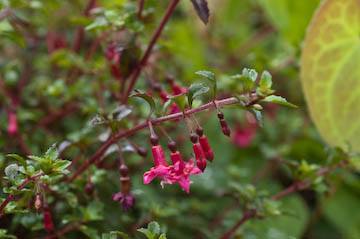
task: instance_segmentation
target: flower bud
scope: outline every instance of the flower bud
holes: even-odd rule
[[[93,195],[92,194],[94,190],[94,185],[90,182],[88,182],[85,188],[85,192],[89,195]]]
[[[143,157],[146,157],[147,156],[147,152],[145,148],[141,147],[137,147],[137,149],[136,149],[138,154]]]
[[[195,133],[191,133],[190,135],[190,139],[192,143],[196,143],[198,141],[198,137]]]
[[[200,144],[201,143],[195,143],[194,145],[193,143],[193,148],[196,160],[197,167],[202,171],[204,171],[207,165],[205,155]]]
[[[223,127],[222,130],[223,134],[229,137],[230,137],[231,133],[231,131],[229,127],[227,126],[228,127]]]
[[[36,197],[34,205],[35,209],[38,211],[41,209],[42,205],[41,195],[39,194],[37,194]]]
[[[156,135],[151,135],[150,137],[150,141],[153,146],[156,146],[158,144],[159,140],[158,136]]]
[[[174,153],[177,151],[177,147],[176,142],[172,141],[171,140],[168,144],[168,147],[171,152]]]
[[[44,211],[44,227],[46,231],[51,232],[53,230],[54,226],[52,219],[51,213],[48,211]]]
[[[17,117],[15,112],[11,112],[9,115],[8,134],[13,135],[17,134],[18,130]]]
[[[204,135],[200,137],[199,138],[199,142],[204,152],[206,159],[210,161],[211,162],[212,162],[214,158],[214,154],[212,149],[210,145],[206,136]]]
[[[128,171],[129,171],[127,166],[125,164],[121,164],[119,168],[119,171],[122,176],[126,177],[128,173]]]

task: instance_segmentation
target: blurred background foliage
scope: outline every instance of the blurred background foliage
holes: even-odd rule
[[[268,69],[273,75],[274,87],[278,93],[300,107],[296,110],[265,105],[264,128],[258,128],[246,146],[237,144],[236,135],[249,124],[245,112],[234,109],[225,109],[224,113],[233,132],[232,140],[223,136],[214,111],[196,114],[215,152],[215,159],[203,175],[193,177],[190,196],[183,192],[178,185],[160,187],[158,181],[144,186],[142,176],[152,165],[151,157],[143,158],[130,150],[124,154],[130,170],[132,184],[131,189],[136,199],[136,206],[124,213],[118,203],[112,200],[112,195],[120,190],[119,174],[117,170],[105,170],[118,162],[118,154],[109,152],[102,160],[103,168],[91,167],[91,179],[95,186],[95,196],[84,195],[87,172],[72,184],[60,183],[52,187],[56,194],[48,194],[48,203],[53,205],[55,228],[60,229],[73,222],[85,220],[81,227],[65,234],[65,238],[97,238],[98,233],[114,230],[118,230],[131,234],[131,238],[145,238],[142,234],[133,230],[153,220],[158,221],[168,238],[217,238],[241,218],[242,212],[239,196],[254,183],[257,192],[270,196],[291,184],[293,177],[292,171],[278,161],[287,160],[325,166],[333,152],[323,142],[309,118],[299,81],[299,60],[306,29],[319,1],[311,0],[294,1],[290,0],[209,0],[211,15],[209,25],[204,25],[198,18],[189,0],[180,3],[162,35],[136,87],[140,89],[148,89],[151,80],[161,83],[162,87],[170,90],[164,76],[171,74],[179,85],[188,86],[197,79],[194,72],[207,68],[218,75],[219,92],[225,97],[236,91],[237,85],[229,76],[241,72],[244,67],[253,68],[260,72]],[[143,22],[137,21],[137,1],[121,0],[98,1],[97,8],[87,18],[83,14],[86,4],[85,0],[51,0],[43,1],[1,0],[1,9],[10,8],[17,17],[32,24],[28,26],[20,26],[12,16],[0,20],[0,74],[6,86],[22,100],[17,109],[20,135],[33,155],[41,154],[53,143],[71,142],[72,146],[63,153],[62,158],[70,160],[78,158],[77,167],[100,147],[99,136],[108,130],[104,127],[89,124],[95,115],[112,112],[119,104],[120,83],[111,75],[105,55],[110,41],[115,39],[122,48],[121,68],[125,75],[130,73],[149,41],[169,1],[145,0]],[[340,170],[311,189],[284,198],[279,201],[280,215],[268,218],[249,220],[236,233],[234,238],[255,239],[325,238],[344,239],[360,238],[360,216],[356,213],[360,206],[360,186],[359,175]],[[42,228],[42,217],[32,212],[27,214],[16,214],[0,218],[0,227],[19,238],[39,238],[45,234]],[[11,103],[9,97],[1,91],[0,100],[0,169],[12,162],[4,156],[9,153],[25,154],[19,145],[19,138],[7,135],[7,109]],[[188,158],[192,152],[184,123],[167,122],[163,125],[180,146],[181,152]],[[146,117],[147,105],[139,105],[121,126],[129,128]],[[147,129],[130,136],[131,141],[150,149]],[[105,32],[109,32],[92,58],[84,60],[90,45]],[[85,27],[84,41],[77,55],[72,49],[78,27]],[[48,123],[44,120],[67,109],[72,113]],[[49,33],[58,39],[57,46],[48,46]],[[224,220],[217,221],[222,212],[228,212]],[[161,144],[166,145],[166,139],[161,137]],[[127,146],[126,141],[121,141],[121,145]],[[0,192],[3,199],[7,194]]]

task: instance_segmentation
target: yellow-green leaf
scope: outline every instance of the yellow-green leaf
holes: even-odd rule
[[[301,64],[301,75],[303,87],[311,115],[318,129],[323,137],[329,144],[342,147],[346,150],[348,149],[347,145],[350,144],[352,150],[360,151],[360,142],[359,138],[360,132],[360,69],[359,65],[360,61],[360,0],[325,0],[320,7],[313,18],[312,22],[308,31],[303,50]]]

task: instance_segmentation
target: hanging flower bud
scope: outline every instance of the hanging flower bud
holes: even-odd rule
[[[160,145],[155,145],[157,146],[153,146],[152,149],[153,158],[154,158],[155,167],[157,167],[161,165],[165,166],[169,166],[168,165],[166,161],[166,158],[162,148]]]
[[[17,117],[15,112],[11,112],[9,115],[8,134],[13,135],[17,134],[18,130]]]
[[[231,133],[231,132],[230,128],[229,128],[227,123],[225,119],[224,118],[224,114],[222,112],[218,112],[218,114],[217,115],[220,120],[220,126],[221,124],[223,134],[229,137],[230,137]]]
[[[122,176],[125,177],[127,176],[129,169],[128,168],[125,164],[121,164],[120,168],[119,166],[119,171]]]
[[[231,136],[231,131],[229,127],[223,127],[222,130],[223,134],[229,137]]]
[[[148,156],[147,155],[147,152],[145,148],[139,146],[139,147],[136,148],[137,153],[141,156],[144,157]]]
[[[197,167],[202,171],[204,171],[207,165],[205,155],[200,144],[201,143],[194,143],[193,146],[193,148],[196,160]]]
[[[38,211],[41,209],[42,205],[41,195],[39,194],[37,194],[36,197],[34,205],[35,209]]]
[[[44,227],[46,231],[51,232],[53,230],[54,226],[52,219],[51,213],[50,212],[46,210],[46,212],[45,210],[43,214],[44,216]]]
[[[162,99],[164,103],[168,101],[169,100],[168,97],[168,93],[166,91],[162,90],[161,90],[159,94],[160,98]]]
[[[88,182],[85,188],[85,192],[89,195],[93,195],[92,194],[94,190],[94,185],[90,182]]]
[[[208,160],[211,162],[212,162],[214,158],[214,154],[212,149],[210,145],[206,136],[205,135],[201,135],[203,136],[199,137],[199,142],[202,148],[206,158]]]

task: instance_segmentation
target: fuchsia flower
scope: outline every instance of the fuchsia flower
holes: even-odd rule
[[[161,146],[157,145],[152,147],[152,152],[154,160],[155,166],[156,167],[151,168],[150,171],[145,172],[143,178],[144,184],[148,184],[156,177],[158,177],[162,179],[161,183],[162,187],[165,184],[172,184],[174,181],[172,177],[173,169],[174,171],[174,166],[172,165],[169,166],[166,161],[165,155]]]
[[[16,113],[13,112],[9,114],[9,121],[8,128],[8,132],[10,135],[14,135],[18,132],[18,128],[17,119]]]
[[[193,148],[196,160],[196,164],[199,169],[203,172],[205,169],[207,165],[206,158],[204,152],[200,143],[194,143],[193,146]]]
[[[175,167],[174,168],[174,178],[177,183],[188,193],[189,193],[191,181],[190,180],[190,175],[194,175],[201,174],[202,172],[198,167],[194,165],[194,161],[192,157],[188,162],[184,162],[182,158],[180,153],[177,151],[175,153],[171,153],[170,157]]]
[[[248,147],[252,141],[255,136],[257,130],[257,126],[256,121],[252,116],[248,116],[247,118],[248,124],[247,122],[247,127],[239,126],[238,125],[236,129],[233,138],[233,142],[238,146],[242,148]]]
[[[202,148],[206,158],[208,160],[211,162],[212,162],[214,158],[214,154],[212,149],[210,145],[206,136],[205,135],[201,135],[203,136],[199,137],[199,142]]]
[[[44,217],[44,226],[45,230],[49,232],[53,230],[54,226],[52,219],[51,213],[48,211],[44,211],[43,215]]]
[[[134,197],[131,193],[127,193],[119,192],[113,195],[113,200],[119,202],[124,212],[128,211],[128,209],[133,207],[135,203],[135,199]]]

